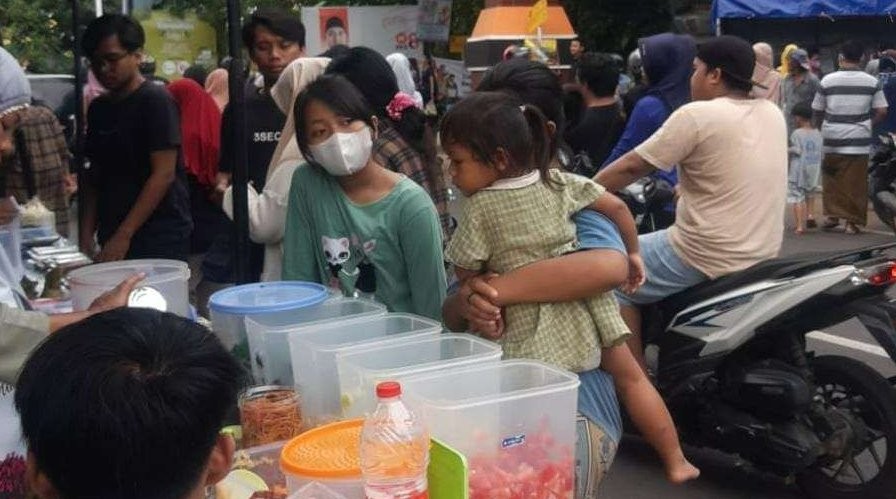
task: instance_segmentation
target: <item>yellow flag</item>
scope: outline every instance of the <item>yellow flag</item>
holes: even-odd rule
[[[548,17],[548,0],[537,0],[529,12],[527,28],[527,32],[533,32],[547,21]]]

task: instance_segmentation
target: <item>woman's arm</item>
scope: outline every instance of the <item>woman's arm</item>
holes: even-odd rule
[[[288,164],[281,164],[275,171],[267,182],[263,191],[259,195],[250,185],[248,189],[248,204],[250,237],[253,242],[261,244],[271,244],[280,242],[283,238],[286,224],[288,198],[292,175],[299,165],[293,161]],[[229,218],[233,219],[233,208],[232,185],[224,193],[222,208]]]
[[[456,292],[447,298],[443,305],[442,313],[446,327],[455,331],[470,329],[484,333],[500,318],[500,307],[524,303],[539,303],[562,302],[586,299],[614,289],[624,283],[628,275],[627,257],[617,251],[610,249],[593,249],[574,253],[533,263],[499,276],[477,276],[465,281]]]

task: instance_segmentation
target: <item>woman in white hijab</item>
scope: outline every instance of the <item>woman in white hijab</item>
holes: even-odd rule
[[[331,59],[325,58],[299,58],[287,66],[271,90],[271,96],[277,105],[287,118],[267,172],[265,188],[259,195],[251,185],[248,186],[249,238],[254,242],[265,245],[264,264],[261,276],[261,281],[271,281],[280,280],[282,265],[282,242],[285,226],[287,203],[293,172],[304,160],[298,148],[295,138],[295,122],[293,114],[293,106],[299,94],[310,83],[323,74]],[[232,185],[224,192],[223,207],[226,214],[232,219],[233,215]]]
[[[396,76],[400,92],[413,97],[416,107],[423,109],[424,105],[422,95],[417,91],[412,72],[409,59],[403,53],[393,53],[386,57],[387,62],[389,63],[393,71]]]

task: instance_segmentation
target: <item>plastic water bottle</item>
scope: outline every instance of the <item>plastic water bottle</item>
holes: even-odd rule
[[[365,420],[361,436],[360,457],[366,499],[428,499],[427,468],[429,460],[429,435],[420,417],[401,401],[401,385],[396,382],[384,382],[377,385],[376,392],[378,399],[377,409]]]

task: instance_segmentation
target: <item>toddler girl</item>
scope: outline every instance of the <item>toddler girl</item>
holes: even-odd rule
[[[635,290],[644,280],[643,263],[638,252],[637,232],[633,220],[624,203],[588,179],[549,168],[550,144],[546,119],[536,107],[520,104],[506,93],[478,92],[462,100],[445,116],[441,129],[441,141],[451,161],[450,172],[455,185],[468,197],[460,223],[446,250],[446,257],[453,265],[460,281],[487,272],[505,273],[522,266],[577,250],[575,227],[569,217],[585,207],[603,213],[619,227],[629,255],[630,273],[625,288]],[[600,349],[620,346],[631,334],[622,320],[613,293],[605,293],[585,301],[521,304],[507,307],[503,318],[501,343],[507,357],[537,359],[576,372],[584,372],[600,366]],[[660,454],[670,477],[694,477],[698,472],[684,457],[670,416],[651,383],[621,384],[622,398],[629,409],[638,408],[636,420],[647,438]],[[606,366],[612,372],[614,362]]]

